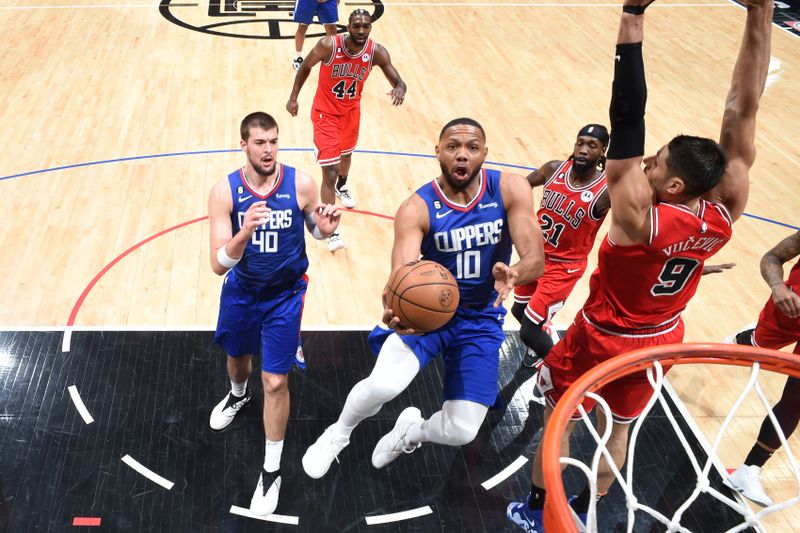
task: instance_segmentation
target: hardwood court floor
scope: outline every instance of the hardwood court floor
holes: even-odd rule
[[[248,508],[263,456],[260,386],[252,379],[254,399],[225,431],[215,432],[208,427],[208,414],[228,388],[224,364],[209,332],[106,332],[76,333],[70,353],[62,353],[59,332],[0,332],[0,349],[11,356],[0,375],[0,386],[11,391],[4,403],[5,418],[0,439],[0,455],[6,459],[2,472],[8,528],[0,531],[67,531],[76,516],[100,519],[102,530],[143,532],[290,531],[317,532],[367,531],[427,532],[516,531],[505,518],[506,503],[527,493],[530,463],[491,486],[485,484],[521,457],[529,460],[540,436],[542,406],[533,400],[530,368],[517,369],[522,349],[513,335],[502,350],[502,405],[490,412],[475,442],[460,448],[428,444],[379,471],[369,465],[372,448],[406,406],[414,404],[427,416],[439,409],[442,369],[437,363],[425,369],[406,391],[357,428],[347,446],[324,478],[312,481],[300,468],[303,451],[336,419],[349,389],[371,369],[373,357],[366,345],[366,332],[308,332],[303,337],[310,368],[290,373],[292,404],[281,470],[284,480],[277,514],[296,524],[268,524],[232,513],[232,507]],[[686,454],[658,409],[643,427],[633,484],[638,499],[670,517],[691,493],[697,481],[691,472]],[[681,524],[695,531],[723,530],[740,523],[733,511],[704,495],[686,511]],[[617,531],[627,519],[624,494],[617,487],[598,508],[600,531]],[[575,455],[588,462],[594,443],[581,426],[572,442]],[[162,487],[123,463],[121,457],[132,458],[172,484]],[[78,414],[65,390],[74,385],[94,421],[87,425]],[[418,510],[418,517],[375,526],[368,522],[388,514]],[[660,529],[646,513],[637,514],[637,531]],[[567,490],[579,490],[581,474],[568,470]],[[730,496],[718,475],[712,475],[711,486]],[[690,437],[690,444],[702,462],[705,458],[701,446]]]
[[[283,109],[293,79],[291,41],[229,38],[193,31],[168,21],[154,5],[113,1],[59,2],[1,0],[0,17],[6,46],[0,60],[0,131],[4,143],[0,155],[0,326],[153,327],[208,328],[215,322],[220,281],[208,267],[206,198],[212,184],[243,163],[238,152],[238,122],[256,108],[274,113],[281,127],[282,161],[317,175],[312,156],[309,111],[316,73],[300,95],[300,116],[292,119]],[[387,3],[372,36],[386,46],[410,90],[404,106],[392,109],[385,94],[389,87],[376,69],[364,91],[360,153],[355,154],[350,184],[363,211],[391,217],[405,196],[439,171],[431,155],[440,127],[454,116],[469,115],[481,120],[487,131],[491,161],[520,172],[568,154],[576,131],[587,122],[606,122],[618,7],[567,2],[470,2]],[[800,126],[800,55],[798,38],[775,27],[773,34],[774,67],[760,113],[748,216],[738,221],[732,242],[717,256],[720,262],[737,262],[734,270],[705,279],[685,314],[688,341],[719,340],[755,318],[769,293],[757,274],[759,257],[799,224]],[[678,131],[715,137],[744,19],[742,8],[730,2],[708,0],[689,4],[658,1],[648,13],[645,55],[649,87],[647,151],[652,152]],[[380,317],[380,293],[388,273],[392,223],[385,218],[353,211],[344,215],[342,233],[349,248],[333,256],[322,243],[309,242],[311,284],[305,313],[305,327],[368,326]],[[677,368],[670,379],[710,440],[741,378],[736,373]],[[754,437],[764,412],[751,405],[742,413],[720,453],[726,467],[736,467]],[[787,497],[798,492],[782,457],[775,457],[764,471],[770,493]],[[587,294],[584,280],[557,319],[568,324]],[[785,512],[774,530],[781,531],[800,521],[797,511]],[[767,387],[773,401],[783,382],[774,378]],[[344,1],[343,14],[357,6]]]

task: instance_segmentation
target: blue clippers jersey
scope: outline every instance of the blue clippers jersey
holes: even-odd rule
[[[278,163],[276,184],[268,194],[263,196],[252,190],[245,181],[242,168],[228,175],[233,203],[231,221],[234,235],[239,232],[246,212],[252,203],[264,200],[271,211],[268,221],[257,229],[246,246],[242,259],[234,268],[235,273],[238,278],[259,288],[272,287],[293,286],[306,271],[309,263],[306,255],[304,229],[304,214],[298,204],[295,187],[295,169]]]
[[[500,171],[483,169],[479,175],[480,187],[478,194],[466,205],[455,204],[448,200],[435,180],[419,188],[416,192],[427,203],[430,223],[429,231],[423,238],[421,250],[423,259],[435,261],[448,268],[457,280],[460,293],[460,305],[481,308],[491,304],[498,294],[494,289],[494,278],[491,271],[496,262],[509,263],[512,244],[507,225],[506,214],[500,191]]]

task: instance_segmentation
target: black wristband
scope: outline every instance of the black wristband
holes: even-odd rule
[[[638,6],[626,5],[622,7],[623,13],[627,13],[635,15],[643,15],[645,10],[647,6]]]

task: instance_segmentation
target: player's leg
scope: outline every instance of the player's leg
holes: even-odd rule
[[[524,502],[511,502],[507,508],[507,518],[526,531],[543,531],[543,513],[546,494],[543,472],[542,453],[543,441],[541,438],[536,449],[533,462],[530,492]],[[568,457],[570,453],[569,439],[577,421],[571,421],[562,436],[561,445],[561,457]],[[542,437],[547,429],[553,410],[548,402],[544,409]],[[562,470],[566,467],[562,465]]]
[[[292,65],[295,70],[299,70],[303,60],[302,51],[308,27],[308,24],[298,24],[294,38],[295,46],[295,56]]]
[[[297,71],[302,63],[302,50],[307,30],[312,21],[317,5],[316,0],[296,0],[294,8],[293,21],[299,23],[294,37],[295,47],[295,56],[293,60],[293,69]]]
[[[265,453],[258,484],[251,499],[250,512],[261,516],[273,513],[277,507],[282,480],[280,466],[290,406],[290,397],[288,385],[288,374],[293,365],[298,343],[304,296],[307,284],[305,279],[300,279],[295,285],[265,299],[260,303],[266,317],[261,325],[262,355],[262,381],[264,400],[263,418],[265,437]]]
[[[231,390],[212,410],[209,423],[212,429],[221,430],[229,426],[240,409],[250,401],[251,393],[247,383],[252,370],[252,354],[259,351],[259,332],[260,316],[249,307],[254,297],[240,287],[234,273],[230,272],[226,277],[226,281],[222,286],[218,321],[214,341],[224,349],[227,355],[227,372],[231,385]]]
[[[384,342],[378,355],[375,366],[369,376],[355,385],[348,395],[341,413],[336,423],[329,427],[306,452],[302,460],[304,469],[311,478],[321,478],[328,470],[343,448],[348,445],[351,433],[360,422],[378,412],[384,403],[394,398],[407,388],[420,369],[421,363],[410,347],[403,342],[397,334],[391,334]]]
[[[321,166],[322,178],[320,189],[320,199],[323,204],[336,204],[335,184],[338,176],[341,159],[340,133],[342,121],[340,116],[324,113],[317,109],[312,109],[311,116],[312,121],[316,161]],[[328,240],[328,247],[331,252],[343,248],[344,244],[338,231],[332,234]]]
[[[317,4],[317,16],[319,21],[324,27],[327,36],[334,37],[337,32],[337,28],[336,24],[338,20],[338,5],[337,0],[328,0]]]
[[[487,413],[488,406],[468,400],[448,400],[443,403],[442,409],[425,421],[418,408],[410,407],[404,410],[398,418],[394,428],[379,441],[373,451],[372,463],[375,468],[383,468],[404,453],[411,453],[425,442],[430,442],[452,446],[462,446],[474,440]]]
[[[351,191],[347,182],[350,170],[352,152],[356,149],[359,134],[360,122],[360,106],[356,106],[345,115],[343,117],[343,123],[341,137],[341,161],[336,184],[336,196],[340,198],[343,206],[350,209],[355,207],[356,201]]]
[[[725,480],[725,484],[759,505],[766,506],[772,505],[773,501],[766,493],[761,483],[760,477],[761,469],[777,449],[781,448],[781,439],[771,419],[768,415],[763,420],[756,440],[741,466]],[[772,410],[785,439],[790,437],[796,429],[800,420],[800,380],[788,376],[781,397]],[[797,341],[797,334],[792,332],[791,327],[781,328],[771,327],[763,312],[755,329],[749,337],[751,341],[747,344],[774,349],[779,349]],[[794,353],[800,354],[800,341],[795,346]]]

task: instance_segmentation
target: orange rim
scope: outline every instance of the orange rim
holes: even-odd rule
[[[566,498],[560,464],[561,438],[571,418],[587,392],[595,392],[606,384],[619,378],[649,368],[656,360],[665,365],[688,364],[716,364],[748,367],[757,361],[763,370],[772,371],[800,378],[800,360],[796,355],[778,351],[750,346],[706,343],[663,345],[636,350],[612,358],[595,367],[580,378],[565,392],[552,413],[543,440],[543,474],[547,495],[544,512],[545,531],[561,533],[576,533],[578,530],[573,520]]]

